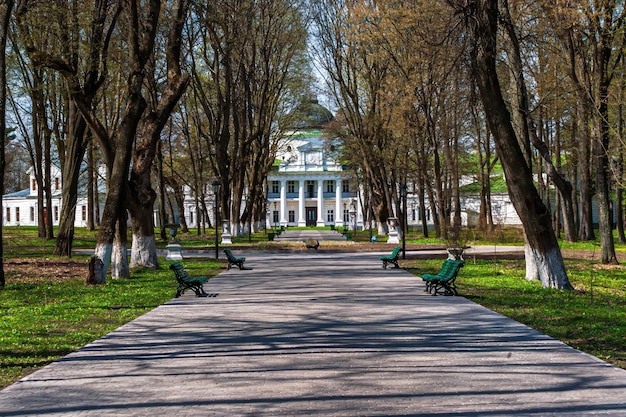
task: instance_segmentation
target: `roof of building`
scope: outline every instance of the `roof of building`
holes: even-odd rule
[[[292,113],[296,120],[293,124],[293,128],[298,130],[305,129],[320,129],[325,125],[333,120],[334,118],[330,110],[319,104],[317,99],[312,99],[301,102]]]
[[[26,189],[4,195],[3,197],[8,198],[19,198],[28,197],[30,194],[30,189],[26,188]]]

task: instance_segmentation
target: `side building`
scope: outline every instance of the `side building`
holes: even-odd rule
[[[27,172],[29,179],[30,188],[4,195],[3,197],[3,226],[38,226],[38,206],[37,202],[38,194],[38,185],[34,175],[34,171],[31,167]],[[51,175],[52,206],[43,208],[45,210],[51,210],[53,225],[57,226],[59,223],[62,204],[62,187],[61,172],[58,167],[52,165]],[[86,192],[78,196],[76,206],[75,227],[87,227],[87,201]]]

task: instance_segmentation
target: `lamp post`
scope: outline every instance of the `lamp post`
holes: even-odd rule
[[[215,198],[215,214],[214,218],[215,226],[215,259],[218,259],[219,255],[218,250],[218,228],[220,223],[219,218],[218,201],[218,197],[221,184],[218,180],[213,180],[212,186]]]
[[[406,225],[407,221],[407,184],[400,184],[400,190],[402,201],[402,217],[401,215],[402,223],[402,259],[406,259],[406,233],[407,229]]]
[[[252,216],[252,212],[253,206],[252,208],[251,194],[248,194],[247,197],[249,209],[249,225],[248,242],[251,243],[251,230]]]

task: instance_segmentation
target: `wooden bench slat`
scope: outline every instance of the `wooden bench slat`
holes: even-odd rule
[[[426,291],[434,295],[440,294],[449,295],[458,295],[457,288],[455,282],[460,268],[464,266],[464,262],[461,260],[457,260],[447,259],[443,264],[440,270],[435,274],[423,274],[421,277],[426,284]]]

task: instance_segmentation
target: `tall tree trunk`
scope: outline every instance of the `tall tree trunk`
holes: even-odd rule
[[[578,167],[579,187],[580,191],[579,202],[579,214],[580,218],[579,223],[579,237],[581,241],[586,241],[595,240],[595,235],[593,221],[592,198],[593,200],[592,181],[590,164],[591,162],[591,154],[590,133],[587,128],[588,122],[588,113],[585,106],[578,106],[583,113],[582,118],[578,124],[578,152],[579,156]]]
[[[92,232],[95,228],[95,210],[96,200],[95,195],[98,194],[96,177],[98,170],[95,165],[94,156],[93,139],[92,136],[88,142],[87,156],[88,154],[87,169],[88,181],[87,190],[88,194],[87,199],[87,219],[86,229]]]
[[[497,53],[496,44],[498,21],[498,0],[476,0],[473,20],[468,20],[469,28],[474,41],[474,48],[472,52],[473,74],[475,75],[489,127],[494,137],[497,151],[504,169],[510,198],[522,222],[529,247],[528,255],[534,258],[542,285],[547,288],[572,289],[567,276],[561,252],[552,227],[550,214],[543,203],[534,185],[531,171],[526,163],[513,127],[502,93],[496,70],[496,59]]]
[[[596,196],[599,221],[599,228],[601,248],[601,262],[607,264],[618,264],[614,243],[610,195],[609,164],[610,144],[609,133],[610,129],[609,124],[608,98],[610,82],[608,74],[608,68],[612,45],[605,44],[606,40],[602,37],[600,49],[595,60],[595,73],[597,80],[598,88],[596,100],[597,104],[597,112],[594,116],[594,134],[595,138],[594,146]]]
[[[3,5],[0,5],[0,40],[0,196],[3,196],[5,191],[4,182],[5,169],[6,165],[5,154],[6,122],[7,85],[6,74],[6,44],[9,27],[10,18],[14,4],[13,0],[6,0]],[[0,289],[4,288],[6,283],[4,267],[3,232],[1,225],[3,224],[4,211],[1,197],[0,199]]]
[[[134,152],[132,169],[128,186],[129,192],[127,203],[131,218],[131,227],[133,235],[133,241],[131,259],[131,267],[142,266],[148,268],[156,268],[158,264],[154,231],[153,211],[156,194],[151,185],[151,173],[161,133],[175,106],[184,92],[189,82],[189,76],[181,74],[180,62],[181,42],[181,35],[187,13],[187,0],[178,0],[175,7],[173,24],[169,31],[167,51],[167,84],[155,109],[144,117],[141,123],[141,131]]]
[[[569,196],[571,203],[571,185],[560,174],[555,168],[551,160],[548,148],[540,138],[530,114],[528,94],[524,78],[520,47],[517,34],[511,18],[507,0],[499,0],[499,6],[500,20],[504,29],[507,52],[509,58],[512,83],[514,87],[512,91],[512,127],[525,160],[526,169],[530,171],[532,165],[530,147],[530,142],[538,149],[551,178],[555,179],[555,184],[562,196]],[[542,279],[542,265],[536,263],[546,261],[538,256],[533,255],[536,250],[536,246],[533,241],[534,237],[529,237],[526,230],[527,237],[525,240],[526,280]],[[539,165],[538,176],[540,183],[542,179],[543,166]],[[549,189],[546,185],[546,197],[545,201],[550,202]],[[541,208],[549,213],[549,207]],[[552,236],[555,231],[550,224]],[[542,284],[546,287],[545,275]],[[518,161],[517,165],[522,165],[522,161]],[[505,157],[500,153],[501,159]],[[516,207],[518,214],[520,208]],[[528,173],[532,178],[532,172]],[[556,235],[553,239],[556,243]]]
[[[54,252],[55,255],[71,257],[73,239],[74,234],[79,178],[86,149],[85,133],[87,125],[74,103],[70,101],[68,119],[68,134],[66,142],[66,153],[64,158],[62,178],[64,179],[62,186],[62,192],[63,204],[61,210],[60,220]]]
[[[118,221],[126,218],[126,207],[125,200],[128,195],[128,180],[130,169],[130,163],[132,155],[132,147],[141,115],[147,106],[140,93],[143,76],[141,72],[135,72],[129,81],[130,87],[129,101],[126,112],[118,129],[115,150],[112,160],[108,159],[108,190],[95,250],[95,254],[103,263],[102,276],[95,279],[96,282],[104,282],[109,268],[111,264],[114,246],[114,240],[118,231]],[[117,265],[114,269],[117,274],[124,271],[123,267]],[[115,260],[122,260],[118,255]]]
[[[161,241],[166,241],[167,237],[166,233],[165,226],[168,222],[167,218],[166,205],[166,187],[165,178],[163,170],[163,162],[162,143],[160,140],[158,143],[157,156],[157,170],[159,189],[159,199],[158,210],[160,226],[160,237]],[[184,211],[182,211],[181,218],[185,219],[184,218]],[[182,232],[186,233],[187,229]]]

